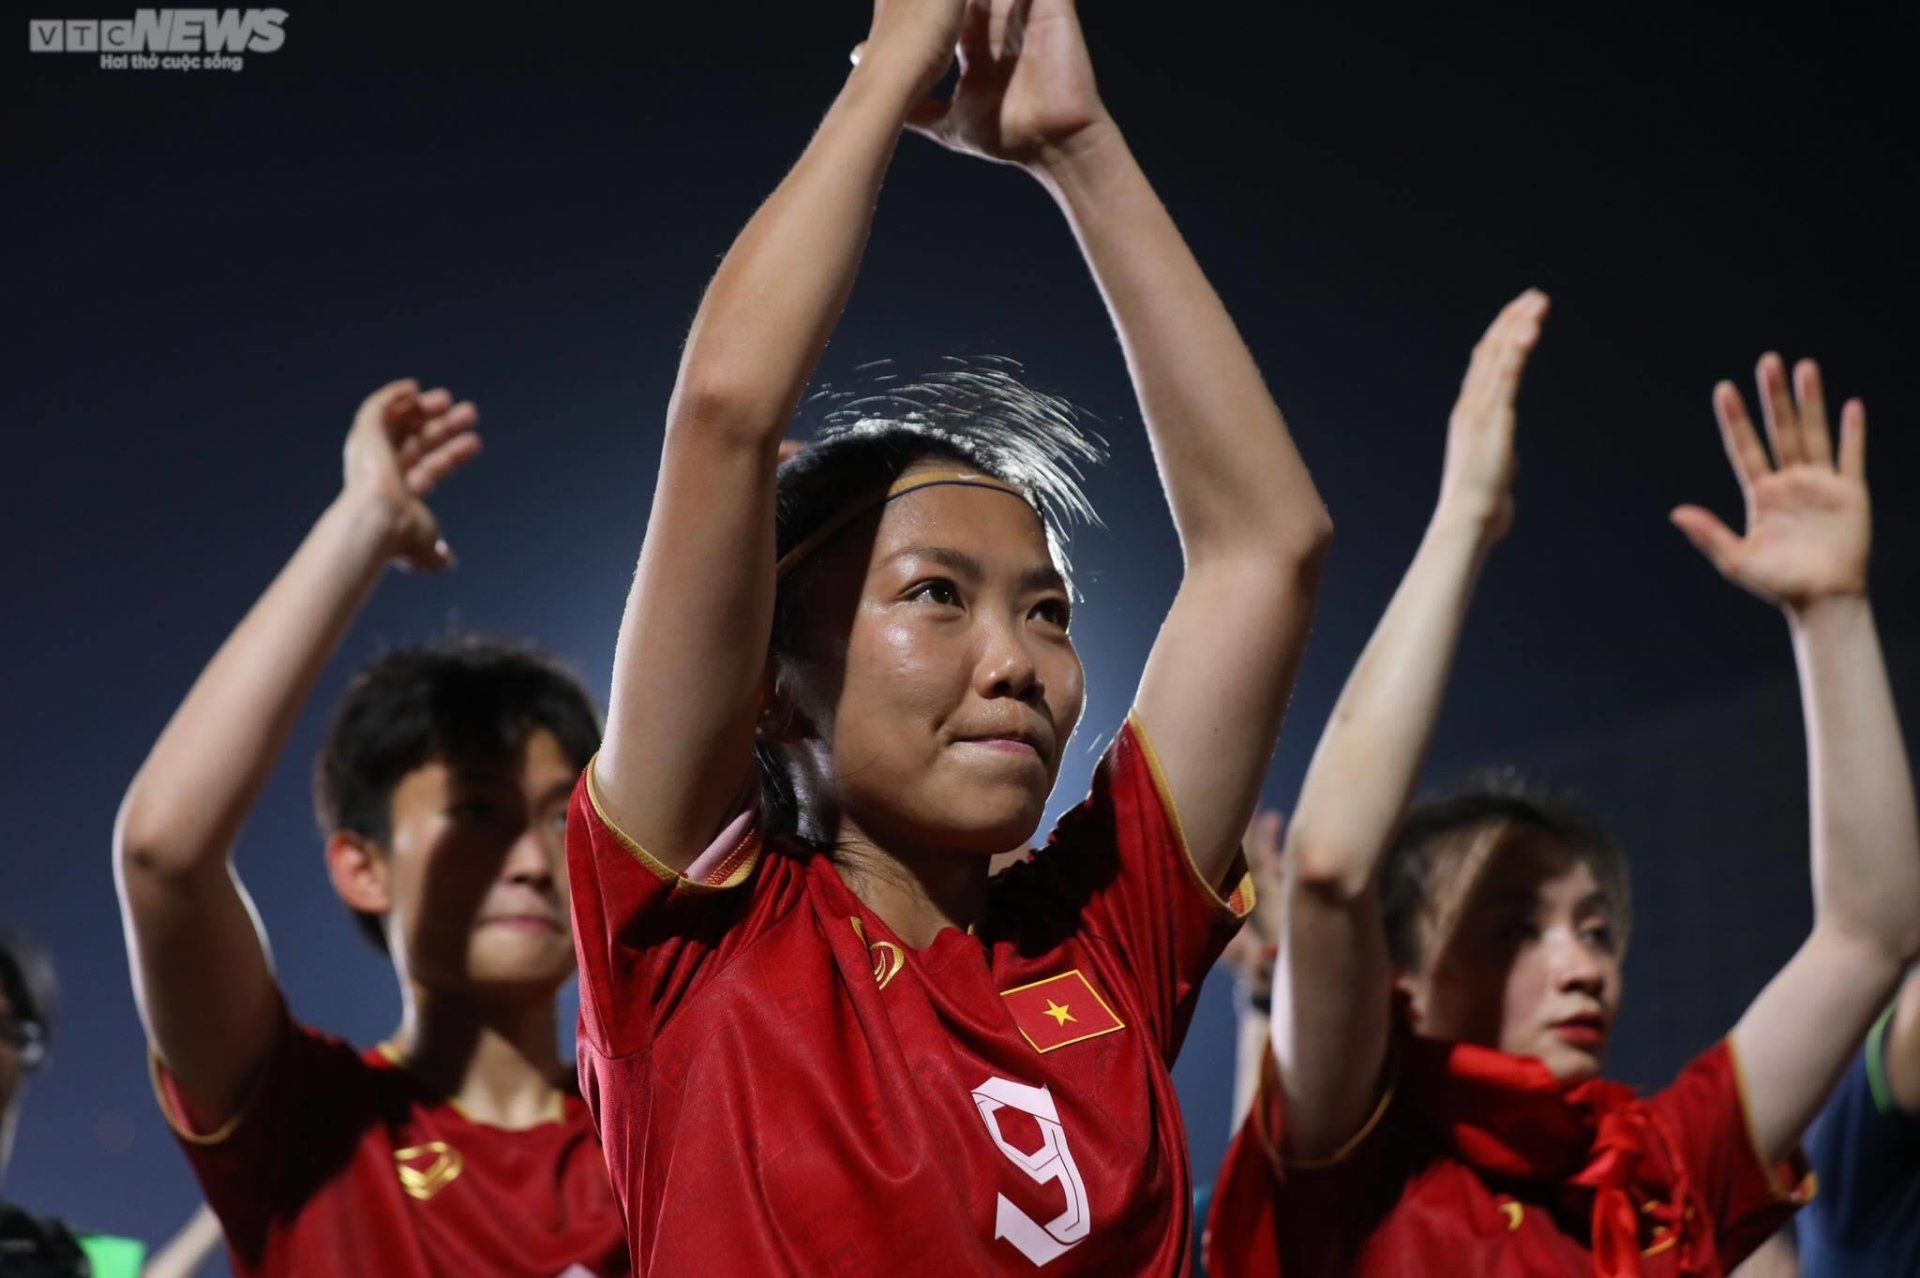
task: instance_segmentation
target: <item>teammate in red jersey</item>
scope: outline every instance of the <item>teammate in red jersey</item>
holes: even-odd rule
[[[1402,819],[1481,562],[1510,522],[1515,389],[1546,312],[1546,298],[1530,291],[1505,309],[1476,351],[1450,424],[1441,496],[1424,542],[1335,708],[1293,814],[1285,847],[1288,903],[1272,996],[1272,1052],[1260,1094],[1216,1187],[1207,1257],[1214,1275],[1722,1275],[1784,1220],[1801,1194],[1796,1142],[1920,945],[1920,841],[1906,759],[1866,594],[1869,529],[1862,406],[1845,405],[1836,460],[1817,367],[1762,358],[1757,377],[1774,453],[1771,462],[1731,384],[1713,393],[1723,438],[1748,502],[1744,537],[1698,507],[1680,507],[1672,519],[1729,579],[1786,611],[1804,692],[1812,773],[1815,924],[1809,938],[1730,1031],[1664,1090],[1644,1099],[1598,1075],[1619,1002],[1628,905],[1624,864],[1595,824],[1564,804],[1495,786],[1421,806]]]
[[[657,494],[619,642],[607,739],[575,800],[568,840],[583,988],[583,1072],[642,1273],[689,1274],[1184,1274],[1191,1177],[1169,1069],[1205,971],[1245,910],[1236,858],[1304,639],[1329,521],[1251,358],[1100,101],[1071,3],[881,0],[856,67],[801,159],[732,246],[696,317],[669,412]],[[1186,575],[1091,793],[1029,862],[989,881],[989,859],[1033,835],[1084,701],[1057,515],[1084,506],[1070,472],[1088,448],[1059,407],[993,370],[956,372],[859,404],[776,473],[776,447],[852,284],[886,166],[908,124],[957,149],[1027,168],[1066,211],[1120,331],[1186,556]],[[951,103],[927,102],[959,43],[961,74]]]
[[[136,992],[147,1030],[162,1104],[223,1227],[240,1275],[615,1275],[629,1272],[623,1229],[588,1113],[556,1044],[556,996],[573,969],[561,829],[571,788],[599,740],[598,714],[583,689],[548,659],[514,646],[471,640],[394,653],[361,674],[342,705],[316,774],[332,884],[395,963],[404,1016],[391,1041],[365,1054],[294,1021],[276,982],[258,924],[228,854],[329,656],[390,561],[432,570],[452,563],[423,497],[478,452],[474,407],[407,381],[390,384],[365,401],[346,441],[346,484],[286,567],[203,672],[131,784],[116,829],[116,866]]]

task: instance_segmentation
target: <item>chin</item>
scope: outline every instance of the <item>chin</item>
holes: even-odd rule
[[[1558,1081],[1568,1084],[1575,1084],[1599,1077],[1602,1072],[1602,1060],[1601,1056],[1554,1042],[1538,1055]]]

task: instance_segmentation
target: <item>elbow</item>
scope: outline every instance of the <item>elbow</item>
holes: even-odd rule
[[[112,843],[116,877],[120,882],[166,880],[185,876],[195,868],[198,860],[171,831],[162,814],[155,812],[151,803],[144,800],[137,784],[123,802],[115,820]]]
[[[1338,841],[1321,837],[1312,829],[1291,830],[1282,855],[1291,891],[1322,905],[1348,909],[1366,901],[1375,890],[1372,858],[1355,855]]]
[[[683,368],[669,408],[669,431],[697,433],[701,438],[755,448],[776,449],[786,427],[785,405],[775,401],[759,383],[763,380],[721,366],[709,358]]]

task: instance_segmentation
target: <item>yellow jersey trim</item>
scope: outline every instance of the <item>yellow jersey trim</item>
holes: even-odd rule
[[[750,829],[739,845],[720,862],[715,879],[709,882],[693,880],[665,865],[620,828],[610,817],[600,795],[595,774],[596,753],[585,768],[586,787],[589,800],[598,819],[616,839],[643,867],[676,890],[696,894],[723,891],[737,886],[748,878],[757,864],[761,847],[761,838],[757,829]]]
[[[1131,728],[1148,767],[1158,797],[1173,829],[1182,859],[1194,881],[1216,907],[1242,920],[1252,912],[1256,899],[1256,889],[1249,869],[1243,866],[1240,880],[1224,899],[1218,888],[1203,875],[1193,858],[1170,785],[1137,708],[1129,711],[1126,722]]]

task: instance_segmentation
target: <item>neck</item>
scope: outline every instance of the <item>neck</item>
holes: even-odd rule
[[[883,848],[844,818],[836,841],[835,868],[848,888],[912,949],[925,948],[947,926],[967,931],[984,915],[990,866],[987,858],[944,849],[910,846],[902,848],[898,840]]]
[[[558,1083],[564,1070],[556,1044],[557,1000],[552,996],[524,1001],[489,1003],[448,996],[409,981],[401,1023],[389,1042],[412,1075],[447,1096],[470,1120],[514,1131],[555,1119],[561,1095]]]

